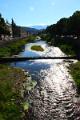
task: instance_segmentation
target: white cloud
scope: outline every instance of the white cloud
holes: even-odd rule
[[[32,6],[30,6],[29,9],[30,11],[34,11],[36,9]]]

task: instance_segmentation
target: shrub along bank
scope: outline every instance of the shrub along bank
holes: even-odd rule
[[[24,45],[28,43],[29,42],[31,42],[35,40],[35,36],[29,36],[28,38],[19,40],[16,40],[12,42],[9,42],[2,46],[0,46],[0,57],[7,57],[11,56],[15,54],[17,54],[21,51],[22,51],[23,48],[24,50]]]
[[[23,72],[19,69],[11,68],[5,65],[0,65],[0,120],[20,120],[22,116],[21,110],[22,112],[22,107],[20,103],[21,98],[20,95],[19,91],[20,87],[20,85],[22,82],[23,79],[24,81],[24,76]]]
[[[66,54],[71,56],[76,55],[80,57],[80,11],[77,11],[73,13],[73,15],[68,18],[62,18],[58,21],[57,22],[57,23],[47,27],[48,28],[44,31],[42,31],[41,36],[42,38],[52,45],[58,47],[65,53],[66,53]],[[80,61],[76,63],[72,65],[71,66],[70,68],[71,72],[71,76],[72,75],[77,86],[80,91]]]
[[[41,37],[45,40],[51,45],[55,47],[59,47],[64,53],[70,56],[76,56],[74,55],[80,56],[80,44],[79,43],[80,39],[76,39],[76,40],[72,38],[66,37],[61,38],[60,36],[56,37],[51,37],[51,35],[49,34],[45,34],[47,35],[42,34]],[[80,61],[76,62],[76,63],[71,65],[69,69],[70,69],[70,73],[72,76],[76,84],[79,95],[80,93]]]
[[[25,113],[27,114],[29,108],[29,104],[27,100],[25,102],[24,97],[24,93],[28,91],[33,89],[36,84],[34,84],[36,83],[31,81],[25,84],[26,81],[28,81],[28,74],[23,70],[11,67],[10,67],[7,65],[0,64],[0,120],[21,120],[25,117]],[[8,57],[12,55],[16,54],[21,51],[22,51],[23,48],[25,44],[29,42],[34,40],[36,38],[33,36],[31,36],[26,39],[20,40],[18,40],[14,42],[6,43],[5,47],[4,45],[0,47],[0,57]],[[28,86],[25,86],[26,85]]]
[[[0,120],[19,120],[28,119],[28,112],[31,108],[31,106],[28,99],[28,96],[24,96],[26,95],[24,94],[28,95],[28,93],[32,91],[36,85],[37,84],[36,81],[31,80],[31,78],[27,72],[23,70],[16,68],[10,67],[7,65],[1,65],[0,63]],[[26,97],[26,99],[24,98]]]
[[[60,48],[64,53],[70,56],[76,56],[74,55],[79,56],[80,56],[80,46],[79,48],[80,44],[78,44],[78,41],[80,40],[76,40],[77,45],[76,43],[74,46],[75,40],[71,39],[70,41],[69,38],[58,38],[57,40],[57,37],[55,41],[57,42],[54,42],[54,46],[56,46]],[[69,67],[70,71],[70,73],[72,76],[74,81],[75,81],[77,88],[78,93],[80,94],[80,61],[79,61],[74,64],[70,65],[70,69]]]
[[[76,84],[78,93],[80,94],[80,61],[76,63],[71,65],[70,68],[70,72]]]

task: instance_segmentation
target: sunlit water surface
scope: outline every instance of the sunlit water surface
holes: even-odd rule
[[[65,60],[36,60],[32,61],[28,61],[24,62],[12,63],[12,66],[14,66],[25,69],[27,71],[31,74],[32,78],[32,79],[37,81],[37,85],[32,93],[31,92],[30,98],[32,105],[32,109],[30,113],[29,114],[29,119],[32,120],[80,120],[80,111],[79,113],[80,108],[76,95],[76,88],[74,83],[71,77],[68,72],[68,70],[64,61]],[[42,56],[48,56],[52,57],[57,56],[64,56],[64,55],[60,50],[60,49],[56,47],[48,46],[46,42],[42,41],[37,41],[34,43],[30,43],[26,45],[24,51],[19,54],[21,56],[31,57]],[[44,48],[44,52],[39,52],[31,50],[31,46],[34,45],[40,45]]]

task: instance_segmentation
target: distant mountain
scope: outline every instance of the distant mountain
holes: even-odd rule
[[[28,27],[22,27],[21,25],[21,28],[28,32],[32,34],[35,34],[39,32],[40,31],[34,28]]]
[[[31,28],[34,28],[38,30],[46,29],[47,27],[47,25],[34,25],[36,26],[31,26]]]

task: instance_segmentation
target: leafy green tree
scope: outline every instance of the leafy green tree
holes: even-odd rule
[[[76,11],[69,19],[69,22],[68,29],[71,34],[79,36],[80,34],[80,11]]]
[[[75,35],[80,36],[80,11],[76,11],[71,17],[67,18],[61,18],[57,23],[47,27],[46,31],[48,34],[49,32],[51,36],[56,35]]]
[[[57,30],[57,34],[60,35],[66,35],[67,34],[67,30],[68,20],[67,18],[63,18],[59,20],[56,25]]]

